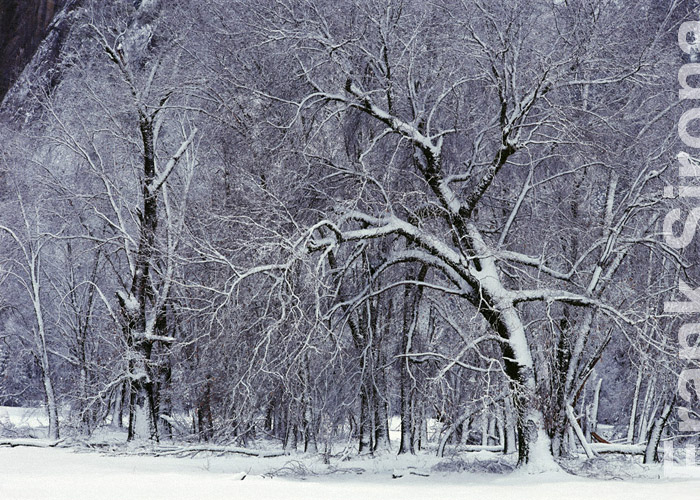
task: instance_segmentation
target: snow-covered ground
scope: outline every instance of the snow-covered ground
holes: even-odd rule
[[[348,471],[318,476],[285,475],[303,471],[304,461],[290,461],[290,456],[272,459],[208,457],[186,458],[140,456],[106,456],[92,452],[82,453],[60,448],[0,448],[0,499],[14,499],[211,499],[360,499],[403,500],[440,498],[451,499],[489,498],[508,499],[584,499],[588,500],[617,499],[697,499],[700,491],[700,480],[594,480],[558,473],[544,475],[508,474],[443,473],[429,472],[429,478],[410,474],[392,480],[391,459],[365,460],[366,473],[356,474],[357,463],[351,462],[345,467]],[[413,459],[419,473],[425,473],[421,457]],[[262,470],[278,469],[278,476],[261,475]],[[398,471],[409,472],[402,460]],[[242,481],[242,472],[248,474]]]
[[[0,447],[0,500],[29,499],[195,499],[303,499],[420,500],[433,499],[584,499],[588,500],[621,499],[700,499],[700,479],[665,479],[661,469],[642,467],[632,458],[573,462],[567,465],[583,474],[611,477],[616,479],[592,479],[563,472],[529,475],[522,472],[493,473],[488,471],[511,469],[512,461],[495,452],[464,453],[441,459],[431,454],[398,457],[388,454],[375,458],[351,456],[346,459],[332,458],[325,464],[321,456],[301,454],[267,458],[232,455],[222,457],[200,454],[191,459],[168,456],[137,455],[138,449],[127,450],[123,445],[106,452],[75,448]],[[0,423],[32,429],[41,437],[42,416],[40,411],[0,408]]]

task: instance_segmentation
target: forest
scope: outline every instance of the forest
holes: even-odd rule
[[[0,406],[43,408],[47,441],[84,444],[107,428],[138,449],[335,457],[489,452],[508,457],[513,467],[548,472],[571,458],[614,460],[619,455],[647,465],[661,461],[666,443],[697,445],[700,428],[700,325],[691,322],[700,310],[696,199],[700,141],[691,103],[700,98],[700,22],[700,4],[690,0],[437,0],[269,0],[135,1],[61,0],[42,40],[0,103]],[[0,444],[29,436],[0,418]]]

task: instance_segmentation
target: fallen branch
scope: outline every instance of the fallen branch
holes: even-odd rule
[[[597,441],[598,443],[607,444],[612,444],[607,440],[599,435],[599,434],[595,432],[591,432],[591,437]]]
[[[200,446],[176,447],[158,447],[154,449],[155,455],[183,455],[190,454],[194,455],[198,453],[207,452],[225,454],[240,454],[249,456],[253,456],[261,458],[269,458],[287,455],[286,451],[278,451],[268,452],[238,447],[214,445],[202,445]]]
[[[63,439],[59,440],[53,440],[37,439],[27,438],[21,439],[0,439],[0,446],[11,447],[18,447],[20,446],[29,447],[46,448],[55,447],[64,441]]]
[[[595,453],[590,444],[586,440],[585,436],[581,428],[576,419],[573,408],[570,404],[566,404],[566,414],[571,425],[574,430],[576,435],[586,454],[589,459],[595,457]]]

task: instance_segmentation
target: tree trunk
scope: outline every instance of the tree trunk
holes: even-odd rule
[[[496,421],[496,428],[497,436],[496,443],[500,445],[505,449],[505,432],[503,423],[500,418]]]
[[[125,398],[128,391],[128,384],[125,382],[119,384],[114,400],[113,417],[113,424],[116,420],[117,428],[122,429],[123,427],[124,414]]]
[[[131,364],[131,392],[129,402],[129,417],[128,440],[153,440],[158,441],[158,434],[156,418],[154,410],[154,402],[152,388],[153,386],[149,372],[147,352],[139,352],[138,357]]]
[[[591,409],[589,427],[590,432],[597,432],[598,418],[599,403],[600,393],[602,385],[602,377],[597,382],[594,393],[594,397]]]
[[[653,463],[659,461],[658,454],[658,448],[663,430],[668,420],[675,402],[675,397],[669,403],[665,404],[660,416],[655,421],[652,427],[645,452],[644,463]]]
[[[374,447],[375,451],[385,451],[390,449],[391,445],[389,437],[389,431],[387,403],[379,392],[375,391],[374,403],[375,407],[375,430]]]
[[[627,439],[627,444],[633,444],[634,438],[634,434],[638,402],[639,398],[640,388],[642,381],[643,372],[642,367],[639,367],[638,374],[635,385],[635,389],[632,403],[632,407],[628,426]]]
[[[413,442],[414,451],[418,451],[427,445],[427,420],[425,417],[423,407],[416,402],[414,394],[414,400],[412,404],[413,414],[413,422],[412,426],[414,431]]]
[[[38,356],[42,373],[42,382],[44,389],[48,422],[48,433],[47,437],[54,440],[59,438],[59,428],[58,409],[53,384],[51,377],[51,368],[46,341],[46,333],[40,294],[39,278],[38,274],[37,263],[38,258],[32,258],[30,265],[30,271],[32,283],[33,301],[36,322],[35,341]]]
[[[496,438],[496,417],[490,417],[489,420],[487,436],[487,445],[497,445]]]
[[[304,393],[303,398],[303,423],[304,445],[304,452],[314,454],[318,453],[316,430],[313,408],[313,402],[312,389],[310,385],[310,378],[309,374],[310,370],[308,355],[305,359],[303,370]]]
[[[518,447],[518,466],[527,466],[533,472],[559,469],[552,456],[550,438],[545,429],[543,412],[537,407],[535,370],[524,329],[515,307],[511,305],[498,310],[490,307],[481,312],[498,334],[508,341],[501,344],[506,374],[510,379],[514,405]]]
[[[89,412],[87,387],[88,383],[87,378],[88,378],[87,369],[81,358],[81,365],[79,371],[78,405],[80,422],[80,433],[85,436],[90,435],[92,423]]]
[[[285,438],[283,447],[285,451],[291,450],[296,451],[298,446],[298,429],[296,424],[292,424],[290,423],[287,427],[286,437]]]
[[[359,454],[368,454],[372,452],[371,433],[370,402],[368,392],[367,383],[365,380],[361,387],[360,396],[360,402],[359,433],[359,446],[358,450]]]
[[[59,431],[58,408],[52,382],[50,376],[44,374],[43,379],[43,383],[45,392],[47,409],[48,419],[49,425],[47,438],[54,440],[59,439]]]
[[[207,375],[203,393],[197,402],[197,431],[199,439],[205,441],[209,441],[213,438],[214,432],[211,405],[212,375]]]
[[[398,454],[414,453],[412,436],[413,437],[412,421],[411,392],[410,380],[406,372],[408,368],[402,368],[400,372],[400,385],[401,389],[400,396],[400,416],[401,422],[400,437],[401,435]],[[408,359],[401,359],[400,362],[402,365],[408,363]]]
[[[415,382],[410,370],[410,359],[408,355],[411,350],[414,335],[418,327],[419,317],[418,309],[422,294],[422,287],[415,290],[407,288],[404,297],[404,332],[401,339],[401,346],[399,362],[400,402],[401,432],[401,439],[398,454],[415,453],[414,433],[413,396]],[[427,275],[428,265],[422,265],[416,277],[416,281],[423,281]]]
[[[504,454],[516,453],[517,450],[516,443],[516,429],[515,418],[511,398],[507,397],[505,401],[504,408],[504,427],[505,433]]]
[[[372,398],[374,418],[374,438],[373,447],[375,451],[386,451],[390,449],[391,445],[389,435],[388,412],[388,404],[385,395],[387,391],[386,374],[386,359],[382,349],[383,341],[383,329],[384,321],[380,322],[381,315],[378,310],[379,305],[378,300],[375,300],[371,309],[371,318],[373,334],[373,353],[374,367],[371,379],[372,381]]]
[[[656,382],[656,375],[655,373],[650,382],[648,383],[642,408],[637,431],[637,435],[641,438],[646,437],[649,430],[652,409],[652,402],[654,398]]]
[[[482,413],[481,422],[481,446],[488,446],[488,435],[489,419],[485,408]]]

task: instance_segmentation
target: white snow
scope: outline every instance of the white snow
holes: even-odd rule
[[[590,462],[593,468],[604,465],[608,477],[615,475],[617,480],[599,480],[570,475],[562,470],[533,474],[526,470],[500,474],[474,471],[495,470],[500,462],[509,471],[516,457],[485,451],[464,453],[441,459],[430,453],[397,456],[392,452],[375,457],[338,454],[326,463],[321,455],[294,454],[267,458],[238,455],[217,456],[204,452],[192,458],[140,455],[141,447],[124,447],[125,436],[110,427],[96,433],[89,442],[106,444],[107,454],[82,448],[39,448],[20,446],[12,448],[0,445],[0,500],[31,499],[169,499],[281,499],[290,500],[341,499],[422,500],[436,498],[570,499],[603,500],[608,498],[629,500],[655,498],[679,500],[697,498],[700,487],[700,466],[693,478],[665,475],[663,467],[648,468],[628,455],[621,461]],[[42,409],[0,407],[0,421],[5,427],[42,437],[46,418]],[[431,419],[427,431],[434,439],[440,432],[441,424]],[[389,425],[392,437],[397,438],[399,423],[394,417]],[[569,468],[586,471],[586,462],[568,463]],[[40,441],[14,438],[13,442]]]
[[[600,500],[608,498],[643,499],[656,498],[681,499],[696,499],[700,480],[649,480],[603,481],[571,476],[562,472],[535,475],[513,474],[435,473],[428,469],[429,477],[411,474],[410,459],[416,464],[418,473],[424,473],[423,467],[434,460],[427,457],[357,459],[336,466],[346,468],[346,473],[291,478],[261,476],[262,471],[284,467],[285,461],[289,470],[303,470],[302,463],[319,459],[296,457],[282,457],[274,459],[205,457],[192,459],[140,456],[105,456],[93,452],[79,453],[66,449],[0,448],[0,498],[8,500],[21,499],[179,499],[194,498],[198,500],[231,498],[323,500],[353,498],[389,500],[393,499],[466,498],[573,499]],[[392,479],[394,469],[408,473],[397,479]],[[353,473],[359,465],[367,469],[364,474]]]
[[[127,293],[123,291],[119,290],[117,293],[121,299],[123,303],[125,309],[128,314],[134,315],[138,312],[140,307],[138,302],[135,297],[131,293]]]

